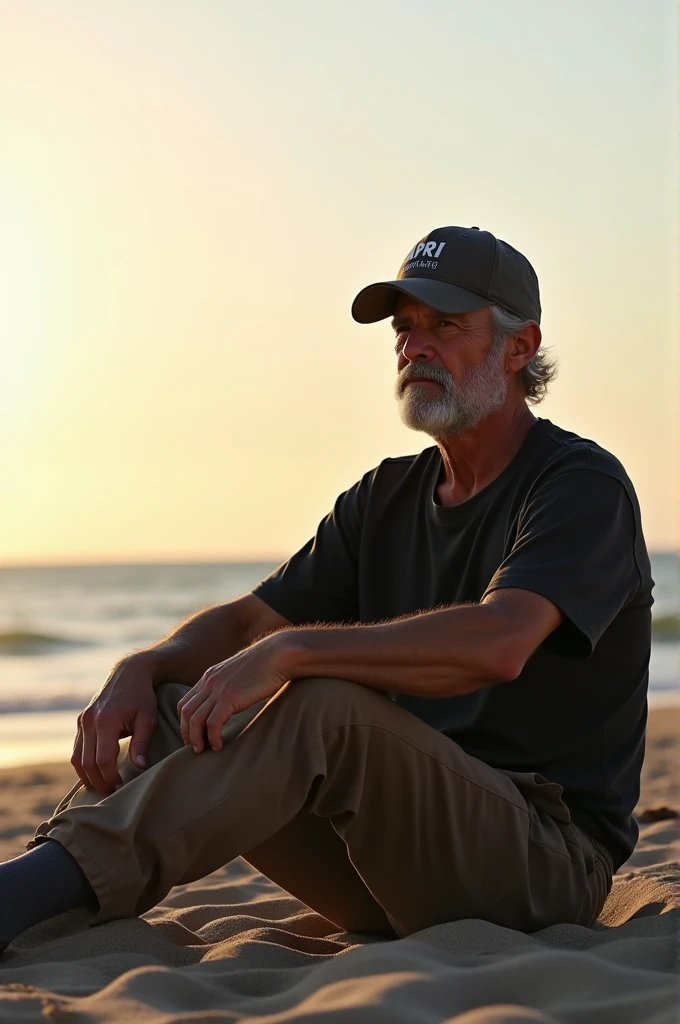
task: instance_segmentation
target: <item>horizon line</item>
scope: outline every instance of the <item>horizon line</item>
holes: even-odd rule
[[[255,556],[231,557],[226,556],[198,557],[157,557],[135,559],[130,556],[114,560],[104,557],[92,560],[79,560],[65,561],[61,560],[33,561],[6,561],[0,558],[0,571],[4,569],[59,568],[91,568],[161,566],[216,565],[244,565],[267,564],[273,562],[280,564],[286,561],[289,556],[259,555]]]
[[[217,556],[208,557],[150,558],[135,559],[130,556],[114,560],[102,558],[92,560],[52,561],[5,561],[0,558],[0,571],[7,569],[45,569],[135,567],[186,566],[207,565],[237,565],[284,564],[292,555],[265,555],[239,557]],[[680,556],[680,551],[676,548],[648,548],[649,555],[671,555]]]

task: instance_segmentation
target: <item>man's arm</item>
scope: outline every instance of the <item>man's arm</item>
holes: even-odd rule
[[[563,621],[563,613],[550,601],[528,590],[499,588],[478,604],[437,609],[384,623],[361,626],[304,626],[281,630],[207,670],[199,681],[179,702],[182,739],[200,754],[207,741],[215,751],[222,748],[221,730],[231,716],[275,695],[289,680],[318,676],[341,678],[383,690],[431,698],[452,697],[518,677],[531,654]]]
[[[203,610],[179,625],[173,632],[146,650],[152,667],[154,685],[168,680],[193,685],[209,667],[232,656],[261,637],[285,627],[290,627],[291,623],[254,594],[250,593],[228,603]]]
[[[589,657],[603,633],[634,594],[642,588],[648,599],[651,583],[635,496],[619,464],[606,452],[579,448],[533,491],[520,518],[513,547],[489,583],[485,594],[478,605],[447,607],[415,614],[395,621],[363,626],[309,627],[286,628],[207,670],[180,703],[182,736],[199,752],[204,749],[205,733],[213,749],[221,749],[221,728],[232,715],[276,694],[290,679],[319,676],[339,677],[384,690],[431,698],[452,697],[518,677],[530,656],[549,636],[552,649],[571,657]],[[305,553],[306,570],[300,590],[307,597],[306,613],[293,616],[298,623],[313,621],[315,594],[319,593],[318,579],[331,588],[334,559],[319,563],[313,544]],[[345,594],[356,593],[356,544],[338,547],[352,553],[347,563]],[[295,594],[296,571],[280,592],[281,606],[288,607],[286,592]],[[320,617],[328,621],[333,602],[328,600]],[[341,602],[349,613],[355,601]],[[356,621],[356,615],[343,617],[339,621]]]
[[[272,639],[281,649],[281,660],[290,679],[319,676],[341,678],[378,688],[422,697],[439,698],[457,696],[495,683],[516,680],[530,656],[547,636],[559,626],[564,616],[552,602],[532,592],[518,589],[500,589],[487,596],[480,604],[449,607],[425,612],[390,622],[364,626],[302,627],[286,630]]]

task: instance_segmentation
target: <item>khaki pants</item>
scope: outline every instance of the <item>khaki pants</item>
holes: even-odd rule
[[[98,921],[138,915],[157,904],[173,886],[199,879],[239,856],[343,930],[400,937],[445,921],[474,917],[527,932],[560,922],[593,923],[611,887],[610,858],[573,825],[559,786],[534,773],[501,772],[466,754],[457,744],[371,688],[336,679],[318,678],[292,681],[256,713],[236,717],[225,729],[229,740],[220,752],[209,750],[197,755],[182,743],[176,706],[188,687],[170,683],[158,687],[158,725],[150,744],[147,770],[141,773],[125,759],[123,788],[105,797],[78,784],[39,828],[29,848],[47,836],[61,843],[79,863],[99,899]]]

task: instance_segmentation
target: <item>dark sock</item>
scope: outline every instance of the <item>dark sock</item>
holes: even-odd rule
[[[21,932],[34,924],[76,907],[98,905],[93,890],[79,865],[67,850],[56,841],[48,840],[15,859],[0,864],[0,951]]]

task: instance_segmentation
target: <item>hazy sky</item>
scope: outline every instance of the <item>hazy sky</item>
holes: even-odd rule
[[[362,285],[394,275],[407,251],[433,226],[479,224],[523,250],[537,270],[542,289],[544,342],[560,357],[561,374],[538,413],[599,442],[620,457],[639,491],[648,543],[655,548],[677,544],[677,426],[675,5],[669,0],[342,0],[261,0],[247,4],[201,0],[0,0],[0,562],[286,556],[307,539],[339,493],[386,456],[418,451],[432,441],[401,426],[392,394],[395,358],[388,324],[360,327],[349,316],[351,300]]]

